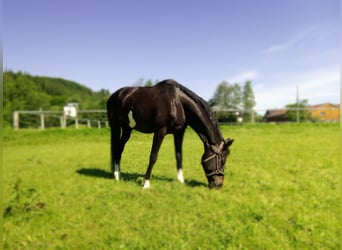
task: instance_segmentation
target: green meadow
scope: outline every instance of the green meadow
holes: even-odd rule
[[[222,132],[225,138],[230,137],[235,139],[227,162],[224,186],[221,190],[209,190],[200,161],[203,150],[203,145],[196,133],[190,129],[186,131],[183,147],[184,185],[176,181],[176,167],[172,136],[167,136],[162,145],[157,162],[153,169],[150,189],[142,190],[143,178],[147,165],[153,135],[133,132],[122,156],[122,181],[116,182],[112,177],[109,164],[109,129],[71,129],[23,130],[15,131],[8,129],[3,130],[3,245],[4,249],[340,249],[340,243],[340,139],[339,124],[287,124],[281,125],[259,124],[260,125],[222,126]]]

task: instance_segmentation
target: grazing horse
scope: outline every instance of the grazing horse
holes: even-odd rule
[[[198,134],[204,145],[204,153],[202,157],[202,165],[208,181],[209,188],[219,188],[223,185],[224,177],[224,167],[226,159],[229,154],[229,148],[234,140],[230,139],[224,140],[220,131],[218,124],[209,107],[205,101],[190,90],[173,80],[165,80],[152,87],[125,87],[118,90],[110,96],[107,102],[107,114],[111,129],[111,164],[113,173],[116,180],[120,179],[120,162],[122,153],[133,129],[145,133],[154,133],[152,147],[148,167],[144,177],[144,188],[150,188],[150,178],[153,166],[156,162],[158,153],[163,140],[166,134],[173,134],[175,149],[177,168],[177,178],[180,182],[184,183],[182,167],[182,144],[185,130],[188,124]]]

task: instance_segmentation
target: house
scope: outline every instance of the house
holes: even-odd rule
[[[267,110],[263,118],[264,121],[267,122],[286,122],[288,121],[288,117],[287,110],[285,109],[276,109],[272,110]]]
[[[340,117],[340,104],[322,103],[323,104],[313,105],[308,107],[309,111],[311,115],[311,119],[313,120],[324,121],[339,121]]]
[[[339,121],[340,117],[340,104],[323,103],[323,104],[308,106],[306,109],[309,115],[305,115],[305,118],[301,117],[300,120],[302,121],[306,120],[317,121]],[[267,110],[263,118],[265,122],[286,122],[291,120],[290,115],[290,111],[286,109],[275,109],[273,110]]]

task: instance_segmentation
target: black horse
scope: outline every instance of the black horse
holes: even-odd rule
[[[167,134],[173,134],[175,148],[177,167],[177,177],[179,181],[183,183],[184,179],[182,169],[182,143],[185,130],[188,125],[196,131],[204,145],[204,153],[202,157],[202,165],[208,180],[209,188],[219,188],[223,185],[224,177],[224,167],[226,159],[229,154],[229,146],[235,141],[231,139],[224,140],[220,131],[218,124],[209,107],[205,101],[190,90],[173,80],[165,80],[152,87],[125,87],[118,90],[110,96],[107,102],[107,113],[111,129],[111,154],[112,160],[111,164],[115,179],[119,181],[120,175],[120,162],[122,153],[133,129],[137,130],[144,133],[154,133],[153,141],[148,168],[145,174],[144,188],[149,188],[151,172],[164,137]]]

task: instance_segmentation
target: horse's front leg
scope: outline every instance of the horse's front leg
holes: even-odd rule
[[[182,167],[182,144],[185,130],[182,130],[174,132],[174,139],[175,151],[177,167],[177,179],[182,183],[184,183],[184,179]]]
[[[145,172],[144,184],[143,188],[145,189],[150,187],[150,178],[153,166],[155,163],[157,159],[158,153],[161,145],[166,133],[166,129],[162,129],[160,130],[154,134],[153,141],[152,149],[151,150],[149,164],[146,173]]]

